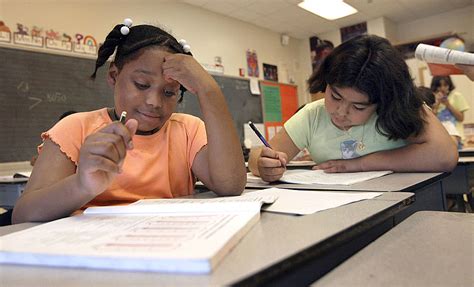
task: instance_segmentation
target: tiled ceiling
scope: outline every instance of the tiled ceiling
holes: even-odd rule
[[[355,8],[360,12],[334,21],[330,21],[308,12],[298,7],[297,4],[303,0],[180,0],[182,2],[221,14],[226,16],[231,17],[280,33],[285,33],[295,38],[306,39],[311,36],[380,17],[385,17],[396,23],[403,21],[410,21],[453,10],[469,6],[474,4],[474,0],[344,0]]]

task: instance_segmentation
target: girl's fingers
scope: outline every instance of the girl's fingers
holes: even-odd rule
[[[87,138],[83,148],[88,152],[92,152],[96,154],[101,154],[106,157],[113,161],[118,162],[124,158],[125,158],[126,154],[127,147],[122,137],[114,134],[98,133],[91,137]]]
[[[264,168],[270,168],[283,167],[286,165],[283,165],[281,161],[279,159],[264,157],[260,157],[258,160],[258,165]]]
[[[92,172],[101,171],[109,173],[119,173],[120,171],[120,167],[118,164],[111,160],[100,155],[93,154],[89,154],[85,159],[86,159],[87,163],[81,165],[82,169],[89,173]]]
[[[125,125],[117,121],[110,124],[103,128],[104,129],[99,130],[100,133],[104,133],[113,134],[120,136],[127,147],[129,147],[133,137],[134,133],[131,133],[131,131],[125,123]],[[126,122],[130,122],[132,123],[128,124],[132,130],[135,129],[135,132],[138,124],[135,119],[131,119]]]

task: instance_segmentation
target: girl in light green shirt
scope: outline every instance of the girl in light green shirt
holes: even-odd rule
[[[334,49],[315,72],[308,81],[311,93],[324,92],[324,99],[310,104],[295,114],[269,142],[272,148],[264,147],[250,151],[249,167],[252,173],[269,182],[278,180],[284,173],[288,160],[294,157],[302,148],[307,148],[312,158],[317,164],[314,168],[330,172],[351,172],[375,170],[391,170],[396,172],[435,171],[450,171],[457,165],[457,152],[456,147],[445,130],[435,116],[431,113],[417,94],[406,63],[398,52],[386,39],[371,35],[364,35],[349,40]]]

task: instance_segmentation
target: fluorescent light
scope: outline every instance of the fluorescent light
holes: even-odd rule
[[[347,16],[358,12],[356,9],[340,0],[306,0],[298,4],[298,6],[310,12],[329,20],[333,20]]]

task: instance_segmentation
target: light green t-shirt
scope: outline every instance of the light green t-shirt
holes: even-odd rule
[[[346,131],[341,130],[333,124],[324,106],[324,99],[322,99],[308,104],[302,109],[287,121],[284,125],[286,131],[296,146],[300,149],[307,148],[312,158],[316,163],[320,163],[334,159],[348,159],[358,157],[378,151],[394,149],[407,145],[406,140],[390,140],[385,136],[377,132],[375,126],[377,115],[374,113],[370,119],[363,125],[359,126],[355,126]]]

